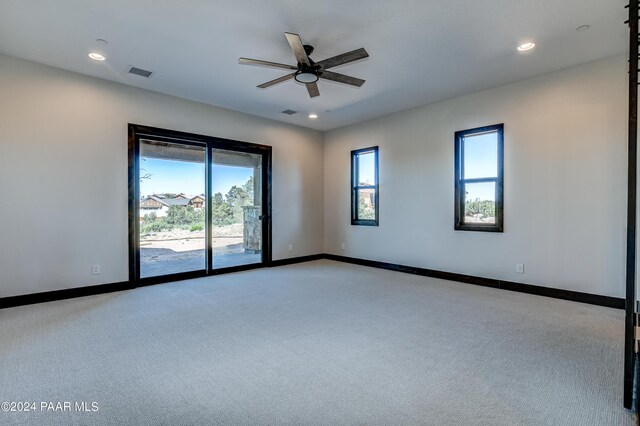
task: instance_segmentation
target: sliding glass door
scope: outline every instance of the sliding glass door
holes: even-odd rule
[[[189,145],[146,140],[140,140],[140,207],[139,212],[140,230],[139,234],[140,270],[140,278],[174,274],[202,270],[206,270],[205,213],[203,206],[206,177],[205,168],[206,146]]]
[[[217,149],[212,149],[212,228],[213,268],[217,269],[235,266],[261,263],[262,256],[262,156],[258,154]]]
[[[130,282],[145,284],[214,274],[256,267],[270,262],[270,238],[271,234],[269,181],[271,161],[271,147],[134,125],[129,126],[129,204]]]

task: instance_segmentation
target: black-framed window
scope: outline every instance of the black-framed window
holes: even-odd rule
[[[504,209],[503,194],[503,156],[504,124],[493,125],[455,132],[455,230],[461,230],[495,232],[503,232],[503,213]]]
[[[378,174],[378,146],[351,151],[351,225],[379,226],[379,197]]]

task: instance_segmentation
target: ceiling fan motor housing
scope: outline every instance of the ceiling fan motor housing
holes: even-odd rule
[[[314,47],[310,45],[303,45],[303,47],[307,55],[308,56],[312,54],[314,50]]]

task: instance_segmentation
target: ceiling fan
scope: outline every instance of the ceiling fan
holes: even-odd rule
[[[365,80],[326,70],[330,68],[345,64],[365,58],[369,56],[364,48],[358,49],[316,62],[309,58],[314,49],[313,46],[303,44],[299,35],[297,34],[285,32],[285,35],[297,61],[297,66],[241,57],[238,62],[242,64],[262,66],[292,70],[293,72],[282,77],[267,82],[257,86],[259,88],[267,88],[282,82],[292,79],[305,84],[311,98],[319,96],[319,91],[317,82],[320,78],[358,87],[362,86]]]

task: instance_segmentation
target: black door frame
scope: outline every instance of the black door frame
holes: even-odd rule
[[[630,0],[628,5],[629,15],[629,51],[628,104],[628,141],[627,222],[626,245],[626,286],[625,309],[625,337],[624,360],[624,406],[628,409],[634,408],[634,387],[640,392],[640,382],[636,377],[635,367],[637,360],[635,331],[638,324],[636,307],[637,303],[636,286],[636,252],[637,238],[636,234],[637,216],[637,145],[638,123],[637,117],[638,101],[638,94],[639,16],[640,1],[636,0]]]
[[[133,287],[221,274],[264,267],[272,265],[272,202],[271,198],[272,182],[272,150],[271,146],[165,129],[129,123],[128,128],[128,208],[129,284]],[[205,191],[206,205],[211,206],[211,167],[212,149],[218,149],[262,155],[262,262],[260,263],[213,269],[211,230],[212,217],[210,208],[205,208],[206,217],[205,236],[206,262],[205,269],[145,278],[140,278],[140,246],[139,242],[140,232],[139,212],[140,204],[139,165],[140,139],[146,139],[204,147],[206,176]]]

